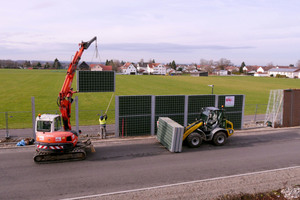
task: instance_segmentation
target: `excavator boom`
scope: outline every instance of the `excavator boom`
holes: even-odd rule
[[[73,93],[75,93],[71,87],[75,73],[75,72],[84,50],[88,49],[91,44],[98,38],[96,36],[89,41],[87,42],[81,42],[79,45],[80,47],[73,58],[73,59],[68,68],[66,76],[61,90],[59,94],[58,100],[57,102],[60,109],[61,115],[62,113],[63,126],[65,131],[71,130],[70,118],[71,116],[71,104],[73,100],[72,97]]]

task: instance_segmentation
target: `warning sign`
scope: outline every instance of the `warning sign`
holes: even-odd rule
[[[235,96],[226,96],[225,99],[225,107],[234,107],[235,100]]]

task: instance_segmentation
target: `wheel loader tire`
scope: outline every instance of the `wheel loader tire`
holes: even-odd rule
[[[225,144],[227,140],[227,137],[225,133],[223,132],[218,132],[214,135],[213,140],[213,144],[217,146],[221,146]]]
[[[196,148],[200,146],[202,142],[202,140],[201,135],[195,132],[194,132],[190,134],[186,139],[188,146],[192,148]]]

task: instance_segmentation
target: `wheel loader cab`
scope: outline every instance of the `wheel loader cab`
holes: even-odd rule
[[[224,115],[223,110],[217,109],[219,108],[211,107],[207,107],[202,110],[200,118],[203,120],[204,123],[210,130],[215,128],[216,127],[220,127],[225,128],[226,124],[226,121]]]
[[[198,147],[201,145],[202,140],[207,141],[212,141],[215,145],[220,146],[225,144],[228,137],[234,134],[233,123],[229,121],[225,118],[224,110],[214,107],[207,107],[203,108],[200,114],[200,118],[185,128],[185,133],[184,131],[183,139],[189,146],[193,148]]]

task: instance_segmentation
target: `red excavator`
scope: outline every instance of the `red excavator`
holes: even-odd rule
[[[52,114],[48,114],[38,115],[36,119],[36,152],[34,156],[34,161],[38,163],[43,162],[53,161],[68,160],[82,160],[86,158],[86,148],[91,148],[92,152],[94,149],[90,141],[91,140],[82,141],[78,141],[79,133],[71,129],[70,119],[71,115],[71,105],[73,101],[72,97],[75,91],[71,88],[76,69],[83,53],[97,38],[95,37],[87,42],[82,42],[78,45],[80,46],[68,68],[66,76],[61,90],[58,97],[57,101],[61,114],[62,115]],[[63,129],[62,131],[61,118],[63,122]]]

